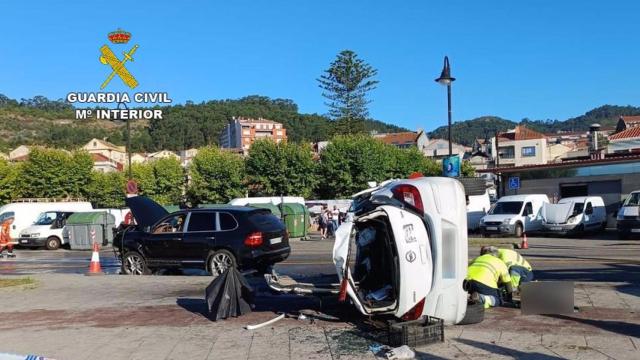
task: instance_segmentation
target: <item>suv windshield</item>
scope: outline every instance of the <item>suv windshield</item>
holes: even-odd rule
[[[638,193],[632,193],[625,201],[623,205],[624,206],[636,206],[640,205],[640,192],[636,192]]]
[[[488,213],[492,215],[511,214],[519,214],[522,208],[523,202],[519,201],[515,202],[509,201],[500,202],[500,201],[495,204],[495,207]]]

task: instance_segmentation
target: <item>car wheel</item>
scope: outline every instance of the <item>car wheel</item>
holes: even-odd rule
[[[230,252],[226,250],[218,250],[212,254],[209,258],[209,270],[212,276],[217,277],[223,273],[228,269],[236,266],[235,256]]]
[[[484,320],[485,310],[484,305],[480,303],[475,303],[471,304],[468,304],[464,318],[457,325],[467,325],[479,323]]]
[[[515,229],[515,236],[518,238],[522,237],[523,233],[523,228],[522,224],[517,223]]]
[[[61,245],[61,243],[60,239],[54,236],[48,237],[45,243],[45,246],[47,250],[54,250],[58,249]]]
[[[122,263],[122,272],[127,275],[146,275],[150,273],[145,260],[142,255],[136,252],[127,252],[123,258]]]

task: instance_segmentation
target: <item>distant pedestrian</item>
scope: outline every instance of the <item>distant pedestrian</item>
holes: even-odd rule
[[[339,221],[340,213],[336,206],[334,204],[332,212],[332,219],[334,227],[334,232],[336,231],[339,225]]]
[[[335,233],[336,227],[333,220],[333,212],[329,209],[325,209],[325,213],[327,218],[327,237],[333,237]]]
[[[5,248],[7,248],[7,258],[13,258],[16,256],[13,252],[13,244],[12,240],[10,236],[10,227],[14,220],[14,218],[12,217],[4,220],[0,227],[0,258],[4,257],[3,253]]]
[[[328,220],[326,214],[326,209],[323,207],[318,217],[318,228],[320,232],[322,240],[326,238],[328,224]]]

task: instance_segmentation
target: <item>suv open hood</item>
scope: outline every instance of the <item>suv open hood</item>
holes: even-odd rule
[[[125,203],[130,209],[137,224],[143,227],[151,226],[158,222],[162,218],[169,214],[169,212],[159,204],[148,198],[143,196],[133,196],[125,199]]]

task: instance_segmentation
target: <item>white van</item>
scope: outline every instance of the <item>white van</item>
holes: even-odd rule
[[[480,221],[487,213],[490,210],[491,206],[489,191],[487,189],[484,194],[478,195],[467,195],[467,222],[468,230],[475,231],[479,229],[480,225]]]
[[[481,231],[484,235],[499,234],[508,234],[520,237],[525,232],[534,232],[542,230],[542,217],[540,213],[543,204],[550,202],[546,194],[528,194],[526,195],[521,195],[503,196],[497,201],[487,215],[481,219],[480,227]]]
[[[55,250],[65,243],[62,233],[63,229],[68,218],[74,212],[54,211],[47,211],[40,214],[33,225],[29,226],[22,230],[20,236],[17,240],[19,245],[27,247],[44,247],[49,250]]]
[[[92,206],[90,202],[19,202],[8,204],[0,207],[0,223],[5,219],[13,217],[14,219],[10,229],[10,237],[14,239],[19,238],[22,230],[31,225],[37,220],[38,216],[44,212],[51,211],[76,212],[91,210]]]
[[[543,231],[547,233],[560,234],[571,234],[582,233],[588,231],[601,231],[606,228],[607,218],[606,210],[604,202],[602,198],[598,196],[583,196],[577,197],[562,198],[557,204],[544,204],[541,212],[543,221]]]
[[[623,202],[621,208],[617,211],[616,218],[617,222],[616,226],[620,238],[625,239],[632,235],[640,235],[640,189],[631,193]]]

